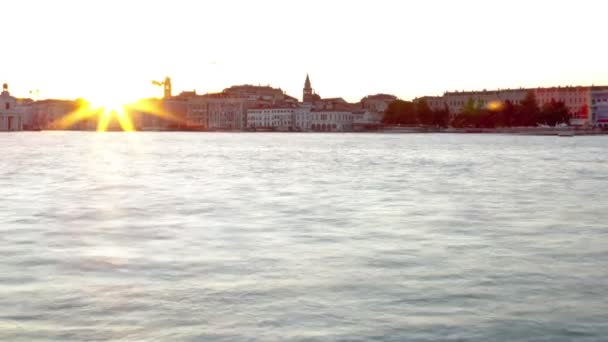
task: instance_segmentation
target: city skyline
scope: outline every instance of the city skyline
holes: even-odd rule
[[[3,54],[0,66],[0,80],[11,85],[12,93],[18,97],[61,98],[71,99],[81,97],[104,103],[128,102],[143,97],[160,96],[163,91],[149,82],[171,75],[175,91],[195,90],[199,93],[216,92],[235,84],[269,85],[282,88],[287,94],[300,97],[303,75],[310,74],[316,91],[324,97],[342,97],[354,103],[368,94],[389,93],[405,99],[459,90],[603,84],[608,77],[608,70],[602,67],[603,51],[595,36],[601,29],[601,13],[608,7],[600,2],[587,0],[576,7],[565,1],[556,1],[550,5],[513,1],[498,9],[495,2],[466,1],[455,4],[444,1],[402,3],[358,1],[347,5],[312,1],[262,1],[254,4],[242,1],[198,4],[184,1],[168,3],[161,1],[142,2],[92,1],[85,3],[26,1],[3,4],[7,17],[3,23],[11,29],[4,42],[11,52]]]

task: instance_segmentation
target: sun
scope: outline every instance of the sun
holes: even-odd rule
[[[104,109],[111,112],[114,111],[122,111],[126,105],[126,101],[119,100],[115,98],[85,98],[91,108]]]
[[[107,96],[98,96],[90,98],[82,99],[77,101],[77,109],[67,115],[60,118],[55,126],[61,128],[70,128],[76,123],[83,121],[97,120],[97,132],[104,132],[113,127],[112,123],[117,123],[123,131],[131,132],[136,130],[131,117],[129,107],[129,101],[117,97]]]
[[[167,110],[163,104],[164,99],[158,99],[152,98],[136,100],[128,99],[122,96],[112,96],[108,94],[100,92],[94,96],[84,98],[76,101],[77,105],[75,110],[59,118],[52,123],[52,126],[61,129],[68,129],[80,122],[86,122],[87,129],[94,128],[87,124],[96,122],[96,131],[103,132],[116,129],[118,125],[122,131],[129,132],[135,131],[139,128],[133,122],[141,122],[143,117],[154,116],[178,126],[185,126],[189,123],[182,117],[178,116]]]
[[[98,118],[97,131],[102,132],[107,131],[110,124],[113,120],[117,121],[123,131],[131,132],[135,130],[132,120],[128,112],[128,101],[119,99],[118,97],[95,97],[97,98],[87,99],[87,104],[88,110],[95,112]]]

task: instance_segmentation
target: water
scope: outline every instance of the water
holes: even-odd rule
[[[608,337],[608,136],[572,138],[484,135],[279,134],[113,133],[41,132],[0,135],[0,340],[15,341],[55,340],[175,340],[198,341],[231,340],[542,341],[601,341]]]

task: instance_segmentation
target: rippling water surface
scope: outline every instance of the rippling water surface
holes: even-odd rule
[[[0,135],[0,340],[15,341],[54,340],[191,340],[340,340],[605,341],[608,335],[608,137],[544,137],[484,135],[279,134],[113,133],[41,132]]]

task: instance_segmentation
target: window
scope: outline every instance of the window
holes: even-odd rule
[[[5,105],[6,110],[9,110],[10,109],[10,105],[9,102],[6,102]]]

